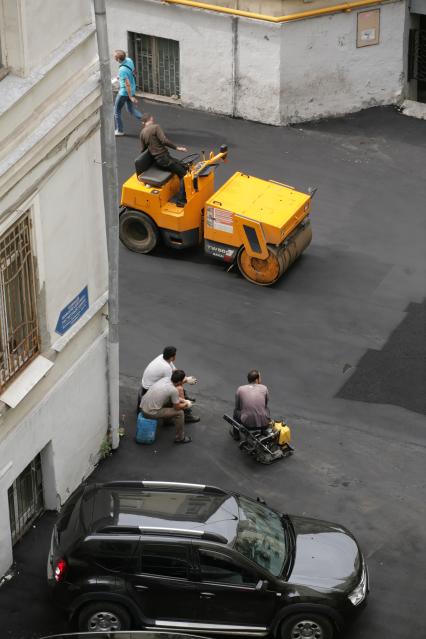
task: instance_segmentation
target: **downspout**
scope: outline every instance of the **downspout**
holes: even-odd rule
[[[349,2],[344,2],[328,7],[300,12],[279,17],[275,16],[261,14],[253,12],[219,6],[193,0],[163,0],[165,3],[185,6],[236,16],[275,23],[283,23],[292,21],[305,19],[342,12],[350,12],[355,9],[364,8],[376,5],[388,4],[399,0],[357,0]]]
[[[238,66],[238,22],[239,18],[236,16],[232,16],[232,45],[233,49],[232,62],[232,116],[235,117],[237,116],[238,90],[239,83]]]
[[[119,344],[118,321],[118,253],[119,245],[118,222],[118,179],[115,136],[114,134],[113,99],[111,81],[110,54],[107,29],[105,0],[94,0],[94,6],[100,69],[102,104],[100,111],[101,132],[102,173],[108,257],[108,316],[109,326],[107,342],[108,367],[109,426],[112,449],[117,449],[119,445]]]

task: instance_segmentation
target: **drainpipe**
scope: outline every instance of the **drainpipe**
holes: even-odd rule
[[[232,45],[233,49],[232,60],[232,116],[235,117],[237,116],[238,93],[238,86],[239,81],[238,68],[238,21],[239,19],[236,15],[231,18],[232,22]]]
[[[94,0],[94,5],[100,69],[102,104],[100,112],[101,128],[102,175],[108,255],[108,312],[109,328],[107,341],[108,361],[109,428],[112,448],[117,449],[119,445],[119,345],[118,322],[118,250],[119,246],[118,221],[118,180],[116,150],[116,145],[114,131],[113,100],[111,80],[110,57],[107,28],[105,0]]]
[[[279,17],[242,10],[230,8],[198,1],[194,0],[162,0],[168,4],[172,4],[186,6],[221,13],[275,23],[280,23],[322,16],[342,12],[351,12],[352,10],[396,2],[402,0],[356,0],[338,3],[329,7],[304,11]]]

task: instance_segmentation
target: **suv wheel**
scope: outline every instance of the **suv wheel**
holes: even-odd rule
[[[117,604],[108,602],[95,602],[84,607],[79,614],[78,619],[78,630],[85,632],[108,631],[126,630],[130,629],[131,621],[130,616],[125,608]]]
[[[331,622],[325,617],[307,612],[302,614],[292,616],[282,622],[281,629],[281,639],[332,639],[334,634]]]

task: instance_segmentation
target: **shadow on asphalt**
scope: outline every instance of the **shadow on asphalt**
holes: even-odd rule
[[[355,371],[336,395],[338,398],[370,403],[389,404],[426,415],[426,394],[424,390],[424,383],[426,379],[426,356],[425,347],[426,325],[426,300],[421,303],[410,303],[406,310],[406,316],[392,333],[383,348],[379,350],[369,349],[357,364]]]

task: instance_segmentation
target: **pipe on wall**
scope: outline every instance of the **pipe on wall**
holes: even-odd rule
[[[350,12],[355,9],[363,8],[391,2],[396,0],[356,0],[341,3],[328,7],[309,10],[283,16],[273,16],[247,11],[214,5],[194,0],[163,0],[165,3],[179,5],[242,17],[256,20],[260,20],[278,24],[298,20],[306,19],[341,12]]]

